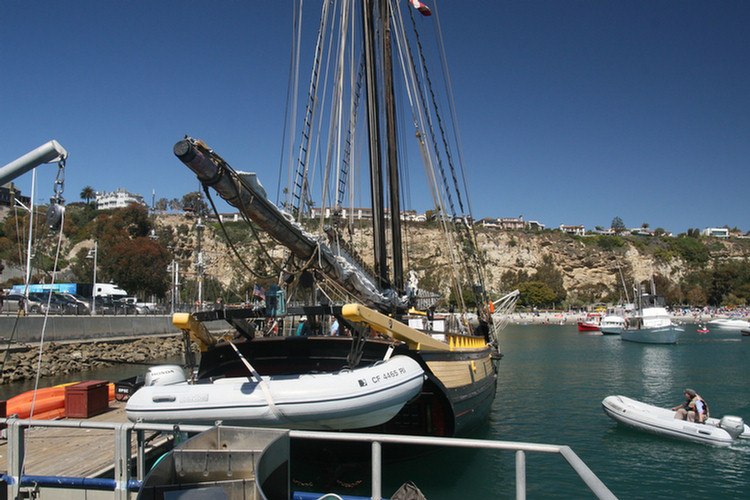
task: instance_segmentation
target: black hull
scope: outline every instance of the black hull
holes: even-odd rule
[[[407,355],[418,361],[424,370],[427,377],[420,395],[405,406],[396,417],[382,425],[357,431],[378,433],[441,436],[464,436],[487,419],[496,392],[497,375],[490,348],[469,351],[429,352],[413,351],[399,344],[393,354]],[[236,347],[261,375],[289,374],[336,371],[345,367],[352,345],[351,337],[267,337],[233,342]],[[199,379],[247,375],[247,369],[229,344],[221,344],[202,354],[198,374]],[[383,358],[392,341],[368,338],[362,351],[361,365],[373,364]],[[451,379],[435,371],[436,367],[450,374]]]

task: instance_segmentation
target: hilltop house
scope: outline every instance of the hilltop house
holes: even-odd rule
[[[476,222],[478,226],[495,229],[516,230],[528,229],[537,230],[542,230],[545,226],[537,221],[524,221],[523,216],[522,215],[517,218],[484,218]]]
[[[727,228],[707,228],[700,232],[705,236],[710,236],[718,238],[729,238],[730,234],[730,230]]]
[[[565,233],[569,234],[582,236],[585,235],[585,227],[582,225],[566,225],[560,224],[560,230]]]
[[[132,203],[137,203],[144,206],[147,206],[142,196],[138,194],[129,193],[129,192],[122,188],[117,188],[117,190],[113,192],[97,192],[95,200],[97,209],[101,210],[126,207]]]

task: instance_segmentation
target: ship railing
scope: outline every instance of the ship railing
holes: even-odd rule
[[[599,500],[617,500],[617,498],[575,452],[569,446],[505,441],[459,438],[373,434],[347,433],[312,431],[290,431],[290,438],[367,442],[371,443],[371,467],[372,481],[371,500],[382,500],[382,444],[401,444],[461,448],[507,451],[515,451],[516,500],[526,500],[526,452],[560,454]]]
[[[114,500],[130,500],[130,492],[139,489],[146,474],[146,432],[154,432],[195,434],[209,430],[213,426],[140,423],[95,422],[71,420],[24,420],[12,418],[0,418],[0,424],[7,424],[7,472],[3,478],[8,485],[8,498],[19,499],[22,485],[31,483],[36,487],[44,483],[45,477],[24,475],[25,430],[32,427],[49,427],[91,429],[108,429],[114,432],[113,479],[48,477],[51,484],[81,488],[112,489]],[[371,500],[382,500],[382,445],[387,444],[405,444],[410,445],[478,449],[515,452],[515,474],[516,500],[526,500],[526,453],[558,454],[568,463],[594,495],[601,500],[617,500],[617,498],[575,452],[568,446],[478,439],[334,432],[289,430],[289,437],[293,439],[341,441],[371,443]],[[132,435],[136,436],[135,479],[131,475]]]

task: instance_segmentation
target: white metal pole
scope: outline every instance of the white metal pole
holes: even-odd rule
[[[24,313],[28,312],[28,298],[31,275],[31,263],[32,241],[33,230],[35,189],[36,181],[36,170],[32,170],[32,177],[31,194],[29,215],[30,217],[27,250],[27,256],[24,297],[25,295],[24,306]]]
[[[97,267],[98,245],[98,241],[95,241],[94,252],[94,258],[93,256],[94,262],[93,276],[92,297],[92,315],[96,315],[95,302],[96,294],[97,272]]]

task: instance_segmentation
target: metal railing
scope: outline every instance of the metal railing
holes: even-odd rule
[[[100,422],[68,420],[25,420],[7,418],[0,421],[7,424],[8,446],[8,469],[5,478],[8,483],[8,499],[18,499],[22,484],[29,482],[30,477],[22,475],[25,449],[25,429],[32,427],[50,427],[113,430],[115,443],[113,459],[114,479],[106,484],[96,484],[98,488],[109,486],[114,491],[113,500],[129,500],[129,491],[138,488],[146,474],[146,442],[145,435],[146,431],[199,433],[211,429],[211,426]],[[371,500],[382,500],[382,444],[399,444],[508,451],[515,451],[516,500],[526,500],[526,452],[558,454],[568,463],[599,500],[617,500],[617,498],[569,446],[503,441],[457,438],[308,431],[290,430],[289,437],[296,439],[329,440],[355,442],[369,442],[371,446]],[[133,433],[136,437],[136,479],[132,479],[130,454]],[[57,482],[74,487],[85,487],[90,478],[65,478],[66,482]],[[40,477],[33,477],[35,483],[40,484]]]

